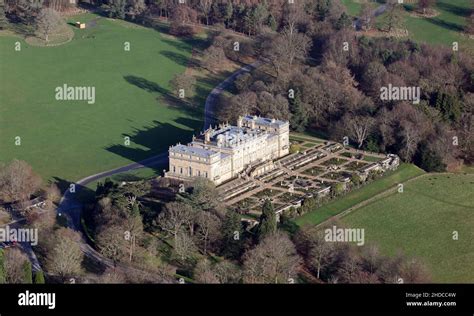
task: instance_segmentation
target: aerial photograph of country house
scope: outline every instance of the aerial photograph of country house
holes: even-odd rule
[[[474,0],[0,0],[0,284],[84,284],[163,284],[348,284],[474,283]]]

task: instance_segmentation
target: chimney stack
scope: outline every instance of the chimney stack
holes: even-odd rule
[[[243,120],[242,116],[239,116],[237,121],[237,125],[240,129],[241,128],[243,124]]]

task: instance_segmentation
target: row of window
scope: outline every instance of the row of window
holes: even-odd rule
[[[172,166],[172,169],[173,173],[177,173],[177,169],[179,169],[179,174],[188,176],[192,177],[193,176],[203,177],[208,178],[208,172],[206,171],[201,172],[201,170],[194,170],[194,174],[192,167],[184,168],[182,167],[176,168],[176,166]]]

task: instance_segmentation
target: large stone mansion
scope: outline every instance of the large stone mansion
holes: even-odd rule
[[[186,145],[178,144],[169,148],[169,171],[165,173],[165,177],[183,180],[190,180],[194,177],[202,177],[210,179],[217,185],[243,174],[252,175],[262,173],[273,167],[273,160],[289,154],[289,122],[254,116],[238,117],[237,126],[222,124],[215,128],[209,128],[197,137],[193,137],[193,141]]]

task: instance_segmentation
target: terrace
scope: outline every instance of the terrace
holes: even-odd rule
[[[328,196],[334,183],[349,183],[354,173],[363,175],[373,170],[389,170],[398,164],[398,156],[386,156],[372,153],[368,156],[362,151],[344,147],[336,143],[328,143],[323,146],[319,140],[305,139],[297,140],[305,151],[295,153],[274,161],[275,168],[257,176],[244,179],[236,179],[218,188],[223,200],[232,208],[242,214],[252,214],[252,217],[258,219],[263,202],[267,198],[271,200],[277,213],[280,214],[288,209],[301,207],[303,201],[308,198],[321,198]],[[365,161],[365,157],[371,157],[372,162]],[[294,136],[290,136],[293,142]]]

